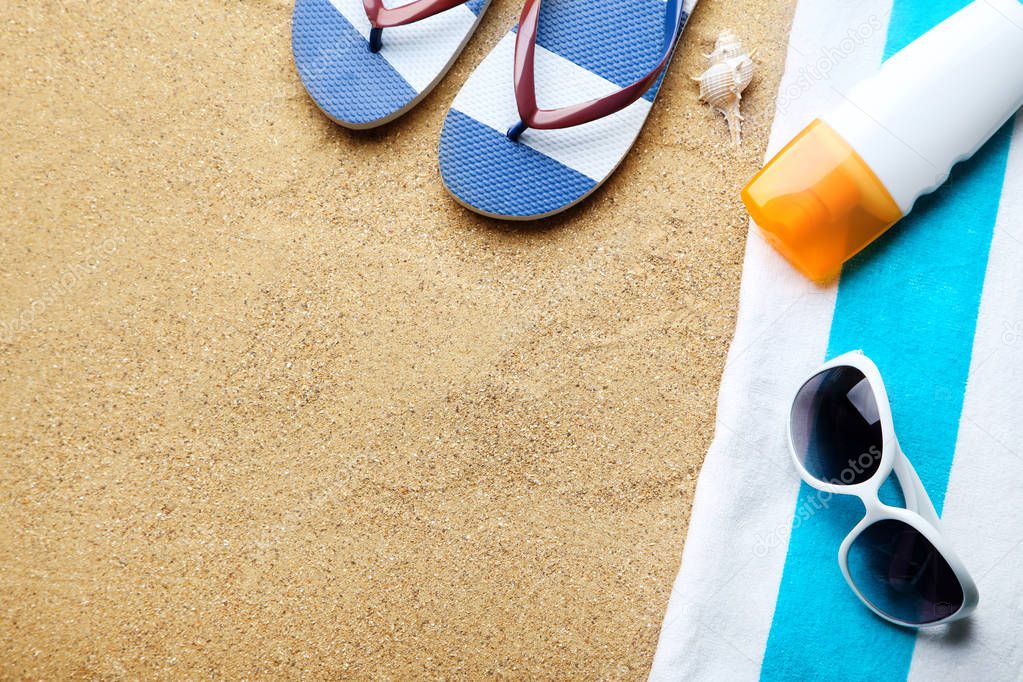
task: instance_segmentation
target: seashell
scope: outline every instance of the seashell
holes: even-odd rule
[[[704,55],[712,65],[744,54],[741,42],[736,34],[730,30],[725,30],[720,34],[716,40],[714,50],[709,54]]]
[[[752,56],[744,52],[742,45],[737,36],[731,31],[726,30],[719,35],[712,53],[706,56],[710,61],[710,66],[698,77],[694,79],[700,83],[700,99],[708,103],[724,115],[729,127],[733,144],[738,145],[741,140],[741,120],[740,105],[742,93],[752,80],[754,68]]]

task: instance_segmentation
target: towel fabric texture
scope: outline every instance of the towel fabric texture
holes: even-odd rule
[[[671,597],[651,674],[652,680],[1019,680],[1023,666],[1023,386],[1023,115],[1016,115],[971,159],[957,166],[943,188],[919,201],[910,215],[846,266],[837,284],[822,288],[803,279],[751,228],[746,254],[738,324],[721,385],[715,436],[700,477],[680,569]],[[940,513],[945,532],[978,583],[981,603],[973,617],[953,625],[917,631],[895,627],[872,615],[847,587],[837,564],[838,545],[864,512],[857,499],[825,495],[801,483],[790,461],[785,434],[787,411],[797,385],[826,359],[859,348],[880,366],[892,404],[896,434]],[[797,8],[767,157],[899,49],[966,4],[964,0],[802,0]]]

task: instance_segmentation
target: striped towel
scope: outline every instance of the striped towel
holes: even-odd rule
[[[700,477],[680,571],[671,596],[651,674],[651,679],[744,680],[992,680],[1023,679],[1023,380],[1023,115],[1017,115],[972,159],[958,166],[943,189],[919,201],[912,214],[847,266],[837,284],[823,289],[804,280],[752,230],[748,240],[737,329],[722,381],[715,438]],[[784,429],[790,399],[797,385],[827,358],[861,347],[880,367],[891,399],[897,435],[942,516],[947,535],[977,581],[981,597],[976,615],[959,624],[918,632],[895,627],[872,615],[849,590],[836,564],[839,543],[864,512],[857,499],[827,498],[801,483],[789,459]],[[768,157],[884,59],[966,4],[965,0],[800,0],[795,16]]]

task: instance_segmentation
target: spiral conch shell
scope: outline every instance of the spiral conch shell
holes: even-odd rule
[[[700,99],[708,103],[724,115],[730,130],[733,144],[738,145],[741,139],[741,122],[740,105],[742,93],[752,80],[754,65],[751,54],[745,52],[739,39],[734,32],[727,30],[718,35],[714,49],[707,57],[710,62],[709,67],[698,77],[694,79],[700,83]]]

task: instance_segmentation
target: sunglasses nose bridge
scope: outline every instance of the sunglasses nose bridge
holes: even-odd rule
[[[854,494],[860,501],[864,508],[864,518],[871,516],[871,512],[879,507],[883,504],[880,499],[878,487],[870,485],[871,480],[858,485]]]

